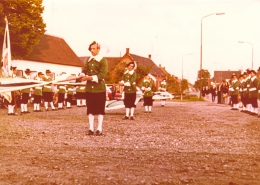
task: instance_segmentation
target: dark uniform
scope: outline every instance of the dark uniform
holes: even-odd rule
[[[237,77],[234,73],[232,76],[232,82],[231,82],[229,90],[230,90],[231,94],[231,99],[233,106],[234,107],[230,110],[239,110],[238,98],[239,90],[239,80],[238,82]]]
[[[257,73],[253,70],[251,70],[251,77],[249,87],[249,101],[252,106],[251,111],[250,110],[252,116],[253,115],[257,115],[258,113],[258,104],[257,100],[258,96],[258,80],[256,74]]]

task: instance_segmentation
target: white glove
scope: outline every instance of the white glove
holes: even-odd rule
[[[124,86],[131,86],[130,83],[131,82],[126,82],[125,81]]]

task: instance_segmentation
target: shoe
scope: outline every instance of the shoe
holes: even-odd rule
[[[145,113],[148,113],[148,111],[145,111]]]
[[[38,112],[43,112],[41,109],[39,110],[36,111]]]
[[[67,109],[71,109],[73,107],[66,107]]]
[[[96,136],[101,136],[102,135],[102,131],[101,133],[98,129],[95,133]]]
[[[34,112],[38,112],[38,110],[33,110]]]
[[[250,115],[257,116],[258,114],[253,112],[251,113],[250,114]]]
[[[47,108],[45,108],[45,111],[49,111],[49,109]]]
[[[52,111],[56,111],[58,109],[53,108],[55,109],[52,109]]]
[[[130,120],[134,120],[134,117],[132,116],[131,115]]]
[[[95,133],[91,130],[89,130],[87,134],[88,135],[93,135]]]
[[[122,119],[124,120],[128,120],[130,118],[126,116]]]
[[[150,110],[149,113],[152,113]]]
[[[8,113],[8,115],[12,116],[16,114],[14,113]]]
[[[238,110],[240,109],[234,108],[229,109],[232,110]]]
[[[161,107],[164,107],[164,105],[161,105]]]
[[[24,111],[24,113],[31,113],[28,111]]]

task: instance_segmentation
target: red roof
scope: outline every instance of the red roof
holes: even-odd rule
[[[39,44],[35,45],[32,52],[27,56],[23,58],[25,60],[41,62],[46,63],[50,63],[63,65],[74,66],[83,67],[83,63],[82,62],[79,58],[69,46],[65,41],[64,39],[58,37],[47,35],[43,35],[40,40]]]

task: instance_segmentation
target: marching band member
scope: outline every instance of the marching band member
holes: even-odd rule
[[[241,80],[239,92],[241,97],[241,101],[243,105],[243,107],[241,111],[241,112],[245,112],[247,111],[246,107],[248,100],[247,85],[246,83],[247,79],[247,72],[244,72],[242,75],[243,79]]]
[[[66,86],[62,85],[59,85],[58,88],[57,92],[58,90],[58,109],[63,109],[64,99],[65,101]]]
[[[96,42],[95,41],[90,44],[88,48],[92,55],[87,62],[86,62],[82,72],[86,75],[81,78],[82,81],[87,81],[86,86],[87,109],[87,113],[89,121],[89,130],[87,134],[88,135],[93,135],[94,133],[94,121],[95,115],[97,115],[98,121],[98,126],[95,135],[98,136],[102,135],[102,131],[103,119],[105,114],[106,96],[106,88],[104,79],[107,73],[108,66],[107,61],[106,59],[99,54],[100,50],[100,45]]]
[[[51,106],[54,111],[56,110],[54,106],[53,99],[52,88],[50,83],[49,85],[45,85],[43,88],[43,95],[45,110],[48,111],[48,104],[49,102]],[[50,77],[51,72],[50,70],[46,70],[46,76],[43,77],[43,81],[50,82],[52,81],[51,75]]]
[[[11,91],[11,94],[12,98],[11,103],[8,103],[8,115],[17,115],[14,110],[14,106],[15,107],[17,102],[15,101],[17,100],[16,97],[20,95],[19,91]],[[11,76],[12,78],[16,78],[17,68],[18,67],[12,67],[12,65],[10,69],[11,71]]]
[[[66,108],[71,109],[69,108],[73,108],[71,107],[73,92],[74,86],[70,85],[67,85],[67,93]]]
[[[233,74],[231,78],[232,80],[232,82],[231,82],[229,90],[231,91],[231,99],[233,106],[231,110],[239,110],[238,98],[239,88],[239,80],[238,82],[236,74]]]
[[[124,73],[122,79],[119,84],[119,85],[124,86],[124,90],[123,88],[124,94],[124,104],[126,109],[126,113],[124,118],[122,119],[126,120],[129,119],[129,112],[130,114],[130,120],[134,120],[134,110],[136,106],[135,104],[136,98],[136,91],[137,91],[136,87],[136,83],[137,75],[135,71],[136,65],[136,63],[135,62],[131,62],[127,64],[127,69]]]
[[[162,92],[166,92],[167,90],[167,88],[166,79],[163,79],[158,89],[158,90]],[[161,99],[161,106],[164,107],[166,103],[166,99]]]
[[[34,112],[42,112],[42,110],[40,110],[40,106],[42,98],[42,88],[40,85],[39,87],[35,87],[34,90]],[[43,80],[44,74],[42,72],[38,72],[36,79],[36,80],[41,81]]]
[[[22,115],[24,113],[31,113],[28,110],[27,106],[29,98],[30,90],[30,88],[25,88],[27,89],[22,89],[21,92],[22,95],[21,100],[21,111]],[[21,77],[25,79],[29,79],[31,78],[30,75],[31,72],[30,69],[26,69],[24,72],[26,73]]]
[[[256,71],[252,70],[251,71],[251,77],[249,87],[249,101],[252,106],[251,110],[250,111],[251,113],[249,114],[254,115],[258,115],[258,104],[257,100],[258,94],[258,80],[256,75]]]
[[[143,90],[144,104],[143,104],[145,107],[145,113],[151,113],[153,104],[153,98],[152,100],[153,94],[152,88],[153,86],[153,82],[148,73],[144,78],[142,82],[141,83],[141,87],[140,85],[142,92]]]

